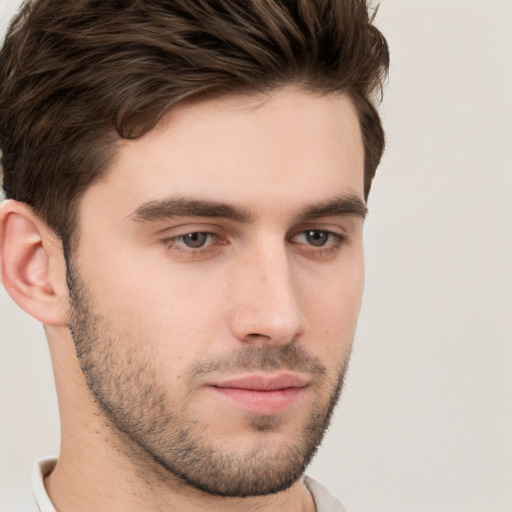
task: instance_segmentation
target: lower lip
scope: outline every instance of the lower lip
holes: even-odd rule
[[[300,400],[305,392],[305,387],[296,387],[267,391],[236,388],[228,388],[209,386],[213,391],[229,400],[249,412],[257,414],[270,415],[279,413],[285,410]]]

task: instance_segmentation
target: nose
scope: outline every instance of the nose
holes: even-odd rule
[[[275,244],[279,247],[263,249],[252,254],[242,262],[236,274],[233,293],[234,297],[234,306],[231,317],[231,328],[235,337],[242,342],[256,344],[283,344],[294,341],[304,332],[306,325],[306,320],[300,295],[298,283],[294,278],[284,244]]]

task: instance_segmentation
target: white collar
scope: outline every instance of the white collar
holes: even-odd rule
[[[55,458],[43,459],[37,461],[33,468],[31,476],[31,486],[34,497],[40,512],[56,512],[56,510],[49,498],[44,485],[44,477],[52,471],[57,461],[56,457]]]

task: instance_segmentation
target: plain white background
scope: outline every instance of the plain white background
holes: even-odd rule
[[[371,193],[366,231],[367,271],[365,295],[348,382],[329,433],[308,473],[326,485],[352,512],[460,512],[512,512],[512,200],[512,1],[506,0],[383,0],[376,21],[390,43],[392,62],[390,80],[381,109],[389,143]],[[18,309],[2,288],[0,296],[0,490],[10,491],[26,479],[35,459],[58,451],[58,414],[43,328]],[[0,0],[0,23],[4,28],[20,0]]]

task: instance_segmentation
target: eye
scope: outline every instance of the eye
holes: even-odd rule
[[[323,246],[329,241],[330,233],[320,230],[307,230],[304,234],[306,240],[310,245],[315,246]]]
[[[304,243],[316,247],[322,247],[334,241],[338,242],[344,238],[340,235],[329,231],[324,230],[310,229],[312,230],[307,230],[300,233],[295,237],[295,241],[299,243]]]
[[[207,232],[192,232],[186,234],[173,237],[172,241],[192,249],[198,249],[210,244],[215,240],[215,234]]]

